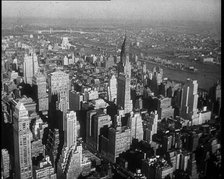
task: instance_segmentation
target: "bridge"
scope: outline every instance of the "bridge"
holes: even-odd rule
[[[77,31],[70,29],[63,30],[53,29],[52,28],[48,30],[47,29],[45,30],[37,30],[36,32],[41,34],[42,33],[50,33],[48,34],[57,33],[76,33],[85,34],[89,33],[94,34],[98,34],[98,35],[101,33],[97,32],[89,32],[81,31]]]

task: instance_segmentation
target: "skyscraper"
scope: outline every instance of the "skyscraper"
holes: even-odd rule
[[[31,149],[31,156],[34,157],[38,157],[41,153],[44,157],[45,153],[45,147],[42,142],[44,131],[45,128],[48,127],[48,124],[43,122],[42,119],[37,117],[38,118],[31,119],[31,126],[30,124],[32,134]]]
[[[58,173],[58,178],[64,178],[64,177],[68,179],[76,178],[79,174],[81,168],[82,154],[82,146],[79,142],[77,145],[77,133],[78,129],[76,115],[75,111],[71,111],[66,114],[64,132],[64,144],[60,157],[58,164],[57,175]]]
[[[73,111],[71,111],[66,114],[65,123],[64,136],[65,140],[64,138],[64,143],[69,149],[72,145],[76,145],[77,137],[77,122],[76,113]]]
[[[30,126],[30,122],[28,114],[28,110],[25,108],[24,103],[19,101],[15,107],[14,118],[14,122],[13,126],[14,130],[13,132],[14,138],[14,147],[15,167],[15,174],[16,178],[21,179],[27,179],[32,178],[32,169],[31,150],[31,145]]]
[[[152,142],[152,136],[157,133],[157,129],[158,117],[157,111],[153,111],[155,112],[151,112],[149,116],[148,113],[143,114],[144,118],[143,116],[144,120],[144,131],[145,135],[144,136],[144,140],[145,140],[150,143]]]
[[[38,61],[37,57],[35,53],[32,53],[34,54],[27,56],[29,55],[25,54],[23,65],[24,81],[29,84],[32,85],[32,79],[34,75],[35,75],[38,70],[39,64],[38,66]]]
[[[123,108],[126,114],[127,113],[128,113],[133,110],[131,109],[133,108],[132,103],[130,91],[131,75],[131,65],[129,61],[128,49],[126,45],[126,35],[123,43],[121,51],[121,60],[118,64],[118,69],[117,92],[117,104],[118,106]]]
[[[125,126],[124,127],[118,126],[115,128],[111,127],[110,129],[109,127],[108,140],[108,152],[107,154],[108,158],[111,162],[115,162],[117,157],[123,152],[124,152],[130,148],[131,141],[130,139],[131,133],[130,129]]]
[[[100,136],[103,132],[103,129],[106,125],[108,128],[110,127],[112,123],[111,118],[106,112],[101,109],[97,109],[99,110],[92,110],[87,112],[87,120],[86,127],[87,125],[86,134],[86,142],[89,147],[94,151],[99,151],[100,143]]]
[[[10,159],[9,154],[7,149],[2,149],[1,152],[1,158],[3,174],[3,178],[8,178],[10,175],[10,167],[11,169],[10,165],[11,167],[10,163]]]
[[[39,67],[38,60],[36,53],[34,53],[32,54],[33,64],[33,75],[35,75],[38,71]]]
[[[142,118],[140,114],[140,112],[136,112],[136,113],[131,112],[130,120],[129,124],[130,123],[129,125],[131,130],[131,141],[134,137],[134,139],[138,139],[139,141],[143,140],[143,127]]]
[[[197,110],[198,98],[198,85],[197,80],[192,80],[188,78],[184,85],[182,90],[181,107],[181,113],[180,113],[183,118],[193,119],[194,118],[197,116],[198,108]]]
[[[37,110],[40,111],[47,111],[48,109],[48,95],[46,91],[47,91],[47,86],[46,88],[47,83],[46,82],[46,78],[43,73],[41,73],[38,69],[38,72],[34,75],[32,83],[33,84],[33,88],[35,96],[34,95],[35,100],[37,103]]]
[[[115,76],[116,75],[112,75],[110,79],[109,84],[108,91],[109,101],[115,101],[117,98],[117,80]]]
[[[69,109],[69,74],[66,73],[61,71],[55,71],[49,75],[49,118],[53,121],[48,121],[52,124],[56,125],[55,127],[62,129],[66,125],[64,120],[68,109]],[[63,117],[62,121],[61,119],[61,114]]]
[[[70,110],[77,111],[77,110],[81,110],[81,104],[83,100],[83,98],[84,98],[82,93],[78,92],[74,91],[76,90],[71,90],[69,93],[69,104]]]

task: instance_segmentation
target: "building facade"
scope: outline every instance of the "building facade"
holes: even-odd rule
[[[18,102],[15,108],[14,117],[14,122],[13,126],[14,130],[13,132],[14,136],[14,146],[15,166],[15,176],[19,179],[31,179],[32,177],[32,169],[31,150],[31,142],[30,127],[29,129],[30,122],[28,114],[28,110],[26,109],[24,104],[22,102]]]

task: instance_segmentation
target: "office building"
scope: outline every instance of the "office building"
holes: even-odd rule
[[[78,145],[77,143],[78,127],[78,123],[76,117],[76,113],[73,111],[71,111],[66,114],[65,124],[66,123],[64,131],[64,145],[62,149],[59,161],[57,164],[57,174],[59,178],[66,178],[68,179],[77,178],[81,171],[82,153],[82,146],[79,141]]]
[[[192,121],[192,123],[194,123],[194,119],[197,120],[198,118],[197,112],[198,112],[197,106],[198,104],[198,85],[197,80],[195,80],[187,79],[187,80],[184,85],[182,91],[181,103],[181,107],[180,116],[184,118],[191,119]]]
[[[34,179],[44,179],[42,178],[49,179],[56,179],[57,177],[53,167],[52,166],[51,162],[49,158],[49,156],[47,156],[39,162],[38,166],[34,166]]]
[[[49,129],[48,134],[46,141],[45,147],[46,149],[46,156],[47,154],[50,158],[50,160],[54,168],[56,169],[56,162],[58,151],[60,141],[59,136],[59,130],[57,129]]]
[[[19,101],[15,107],[14,116],[13,130],[14,140],[14,147],[15,167],[15,176],[19,179],[31,179],[32,177],[32,167],[31,152],[31,148],[30,127],[30,122],[28,114],[28,111],[25,106],[23,102]]]
[[[87,101],[94,100],[99,98],[99,94],[97,90],[89,90],[84,92],[84,97],[85,101]]]
[[[71,179],[78,178],[82,171],[82,165],[81,167],[82,161],[82,145],[80,144],[78,144],[76,148],[77,149],[72,149],[71,152],[70,157],[68,159],[67,164],[65,168],[64,172],[66,175],[66,179]]]
[[[123,152],[127,151],[130,147],[131,143],[131,132],[130,128],[126,126],[122,126],[121,121],[121,115],[117,115],[119,116],[115,116],[116,120],[116,124],[112,127],[109,128],[107,137],[103,137],[104,140],[102,140],[103,149],[105,157],[110,161],[114,163],[115,161],[116,163],[116,158]]]
[[[2,149],[1,152],[1,162],[3,175],[2,175],[4,179],[8,178],[9,177],[10,177],[11,164],[10,163],[10,157],[7,149]]]
[[[49,122],[50,124],[57,128],[64,129],[65,123],[65,119],[64,121],[68,108],[69,110],[69,87],[70,89],[69,82],[69,74],[66,73],[59,70],[49,74],[48,83],[49,81],[49,119],[51,119]]]
[[[163,75],[163,69],[159,67],[154,67],[153,70],[153,76],[155,76],[156,81],[158,86],[159,85],[162,83]]]
[[[118,64],[118,70],[117,89],[117,105],[123,109],[124,109],[125,113],[127,113],[131,112],[133,107],[132,103],[130,90],[131,74],[131,65],[129,61],[129,50],[126,43],[126,35],[125,38],[121,48],[121,60]]]
[[[130,89],[130,80],[131,80],[130,78],[125,76],[124,74],[120,74],[117,81],[117,103],[118,107],[122,107],[120,108],[124,109],[125,113],[127,113],[131,112],[133,107],[131,98]]]
[[[117,127],[117,129],[116,129],[112,127],[109,129],[108,138],[108,155],[107,153],[108,158],[111,162],[115,162],[117,157],[123,152],[127,151],[130,147],[131,142],[130,138],[131,132],[129,128],[125,127]]]
[[[66,114],[65,123],[66,124],[64,130],[64,145],[68,147],[69,148],[73,145],[77,146],[76,145],[77,139],[77,121],[76,112],[72,111],[71,111]]]
[[[32,84],[34,94],[34,98],[37,104],[37,111],[48,111],[49,104],[48,103],[47,85],[47,84],[45,75],[38,70],[38,71],[34,76],[32,82],[33,86]]]
[[[164,152],[167,152],[171,149],[172,145],[172,137],[173,139],[172,135],[168,134],[166,134],[162,136],[162,147]]]
[[[90,149],[91,149],[94,151],[99,151],[100,149],[100,134],[101,136],[104,132],[106,126],[109,128],[112,124],[111,118],[107,113],[106,115],[106,110],[99,109],[97,110],[91,110],[87,112],[86,133],[86,142]]]
[[[143,118],[143,124],[144,136],[144,140],[145,140],[150,143],[152,142],[152,136],[157,133],[158,120],[158,116],[157,111],[153,111],[155,112],[151,112],[150,115],[146,112],[142,114]]]
[[[131,115],[129,121],[129,126],[131,130],[131,142],[133,138],[134,139],[138,139],[139,141],[143,140],[143,123],[142,118],[140,112],[136,112],[136,113],[131,112]]]
[[[83,94],[79,92],[74,91],[76,90],[71,90],[69,93],[69,104],[70,110],[77,111],[77,110],[81,110],[82,106],[82,101],[83,103],[84,98]]]
[[[108,91],[108,97],[109,101],[117,102],[116,101],[117,97],[117,80],[115,76],[116,75],[112,75],[109,82]]]
[[[45,155],[45,147],[42,142],[44,131],[45,128],[49,126],[48,125],[47,123],[42,121],[42,119],[37,116],[33,119],[31,119],[31,130],[32,134],[31,145],[31,156],[34,157],[38,157],[41,153],[44,157]]]
[[[211,119],[211,111],[208,111],[206,106],[204,106],[202,111],[199,112],[199,124],[203,124],[207,122]]]
[[[23,66],[24,82],[28,84],[32,85],[32,79],[34,75],[35,75],[38,70],[39,66],[38,64],[38,60],[36,54],[34,53],[31,55],[29,55],[25,54],[23,65]]]
[[[160,96],[158,99],[158,109],[157,107],[158,115],[159,119],[169,118],[172,117],[170,118],[174,117],[174,109],[171,105],[171,98],[166,97],[168,98],[166,98],[161,95]]]
[[[143,160],[142,165],[142,172],[147,178],[158,179],[163,179],[168,176],[170,176],[172,178],[173,171],[173,167],[169,165],[167,161],[162,158],[154,157],[156,158],[148,158]]]

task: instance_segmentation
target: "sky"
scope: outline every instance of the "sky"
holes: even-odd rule
[[[131,19],[154,20],[175,20],[182,21],[186,20],[205,21],[221,22],[221,0],[126,0],[96,1],[65,1],[46,1],[2,1],[2,17],[22,17],[20,18],[29,17],[34,17],[61,18],[91,19]]]

